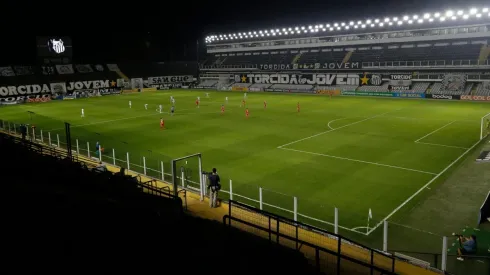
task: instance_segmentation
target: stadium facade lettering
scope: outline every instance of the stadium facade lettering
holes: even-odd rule
[[[244,74],[240,75],[235,75],[235,81],[240,83],[261,84],[292,84],[315,85],[351,85],[355,86],[364,85],[373,85],[377,86],[382,84],[382,80],[381,75],[367,74],[363,75],[355,74]]]
[[[189,75],[182,75],[178,76],[168,76],[152,77],[148,77],[148,85],[166,84],[171,83],[179,83],[192,82],[193,80],[193,76]]]
[[[326,63],[300,64],[259,64],[258,67],[261,70],[288,70],[309,69],[322,69],[337,70],[360,69],[362,68],[361,63],[357,62],[328,62]]]

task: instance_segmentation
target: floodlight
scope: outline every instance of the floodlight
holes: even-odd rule
[[[489,11],[489,8],[483,8],[482,11],[483,12],[485,13]]]
[[[380,20],[379,19],[375,19],[374,21],[375,23],[379,23]]]
[[[357,25],[361,25],[362,23],[362,21],[358,21],[357,24]]]
[[[440,17],[440,13],[435,13],[434,16],[435,17],[437,18]]]
[[[382,27],[384,26],[384,23],[380,23],[379,26]]]
[[[369,26],[373,27],[376,25],[372,24]]]
[[[363,24],[362,23],[361,28],[365,28],[367,26]]]
[[[408,20],[408,24],[412,24],[414,22],[412,20]]]
[[[303,26],[302,25],[301,30],[305,30],[305,27]]]
[[[348,30],[349,28],[349,26],[346,26],[345,29]]]
[[[392,20],[396,22],[397,20],[398,22],[398,17],[394,17]]]
[[[477,13],[477,9],[476,8],[472,8],[471,10],[470,8],[470,14],[476,14]]]
[[[456,20],[458,18],[456,16],[452,16],[451,18],[452,20]]]
[[[309,31],[305,30],[304,29],[304,33],[307,33]]]
[[[341,26],[345,26],[345,23],[343,22],[342,21]]]
[[[435,19],[431,18],[430,17],[429,22],[433,22],[433,20]]]
[[[448,10],[449,11],[446,11],[445,15],[447,16],[445,17],[449,17],[453,16],[454,12],[452,10]]]
[[[315,29],[318,29],[320,27],[317,25],[315,25]]]
[[[410,18],[407,16],[403,16],[403,20],[406,21]]]
[[[337,27],[337,30],[341,30],[341,27]]]
[[[476,13],[476,17],[479,18],[482,16],[479,12],[477,15]]]
[[[352,20],[349,24],[350,26],[354,25],[354,22]]]
[[[388,23],[390,27],[391,26],[394,24],[391,22]]]
[[[299,31],[299,27],[295,27],[296,32],[298,29]]]
[[[292,28],[288,28],[288,31],[292,31]]]
[[[330,27],[329,30],[332,31],[334,30],[333,27]]]
[[[423,23],[423,19],[418,19],[417,23],[418,22],[419,23]]]
[[[329,28],[330,26],[330,24],[327,24],[326,27]]]
[[[358,27],[358,25],[355,25],[354,28],[357,29]]]
[[[389,22],[391,20],[389,18],[385,18],[384,21],[385,22]]]
[[[427,14],[424,14],[424,19],[426,19],[430,18],[430,14],[429,13],[425,13]]]
[[[322,23],[320,26],[319,24],[319,28],[323,28],[323,27]]]
[[[335,22],[334,27],[338,27],[338,23],[336,23]]]
[[[397,23],[398,25],[402,25],[403,23],[403,21],[398,21]]]
[[[327,30],[325,28],[321,29],[325,32]]]
[[[414,15],[413,18],[414,19],[418,19],[418,15]]]
[[[441,17],[440,20],[441,22],[445,21],[445,17]]]
[[[366,24],[371,24],[371,20],[369,18],[367,21],[366,19]]]
[[[460,16],[464,14],[465,13],[461,10],[460,9],[457,13],[457,15],[461,15]]]
[[[287,30],[284,28],[281,30],[284,32]]]

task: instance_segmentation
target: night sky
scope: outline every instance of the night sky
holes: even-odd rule
[[[196,40],[201,43],[200,56],[204,54],[204,37],[211,33],[248,31],[260,28],[287,27],[297,24],[314,24],[342,20],[372,18],[376,16],[391,16],[406,13],[411,14],[461,8],[490,6],[488,1],[440,0],[412,0],[408,1],[392,0],[376,0],[308,1],[304,0],[262,1],[145,1],[40,1],[32,2],[5,0],[0,2],[2,37],[0,60],[0,65],[17,64],[32,64],[36,62],[36,36],[71,36],[73,41],[74,61],[80,63],[130,61],[155,61],[196,60]]]

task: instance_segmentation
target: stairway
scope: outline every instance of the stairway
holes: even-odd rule
[[[490,46],[488,45],[482,45],[479,56],[479,60],[480,64],[484,64],[485,60],[486,61],[490,54]]]
[[[125,81],[129,81],[129,79],[120,69],[116,71],[116,72],[120,78],[124,79]]]
[[[353,54],[353,51],[349,51],[344,57],[342,61],[342,63],[347,63],[350,59]]]
[[[302,53],[298,53],[293,59],[291,63],[292,64],[297,64],[300,59],[302,55]]]

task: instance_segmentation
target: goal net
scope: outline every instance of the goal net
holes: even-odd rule
[[[201,153],[186,156],[176,159],[172,160],[172,179],[174,187],[174,190],[181,189],[185,189],[200,194],[202,199],[205,194],[205,185],[203,181],[202,160]]]
[[[481,130],[480,139],[483,139],[489,135],[490,135],[490,113],[481,118]]]

